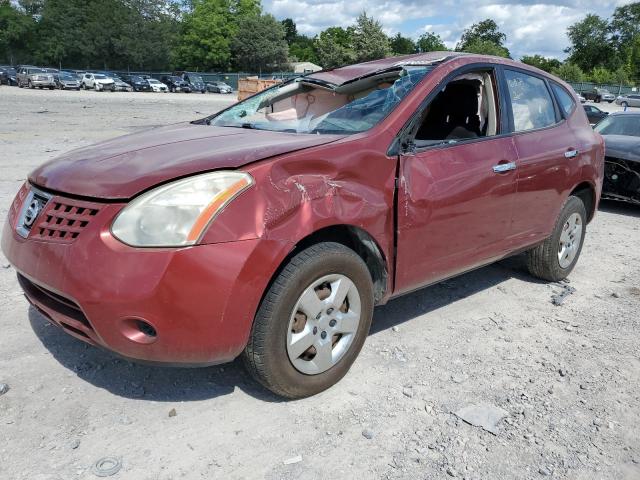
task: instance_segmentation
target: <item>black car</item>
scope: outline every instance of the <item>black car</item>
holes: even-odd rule
[[[220,81],[214,81],[206,84],[207,91],[213,93],[220,93],[229,94],[233,92],[232,87],[224,82]]]
[[[0,84],[12,86],[17,86],[16,73],[17,75],[16,69],[10,66],[0,66]]]
[[[196,92],[206,93],[207,88],[203,79],[201,75],[197,73],[183,71],[185,72],[175,72],[174,75],[180,76],[185,82],[189,84],[191,91]]]
[[[608,112],[603,111],[597,107],[590,105],[583,105],[584,110],[587,115],[589,121],[592,126],[600,122],[601,120],[609,115]]]
[[[595,127],[596,131],[602,135],[605,141],[605,174],[602,193],[602,198],[606,198],[640,204],[640,112],[617,112],[608,116]]]
[[[134,92],[148,92],[152,91],[152,87],[144,77],[137,75],[122,75],[121,79],[132,87]]]
[[[74,72],[62,70],[54,74],[54,80],[56,84],[57,88],[62,90],[67,89],[80,90],[80,82],[77,76]]]
[[[178,75],[169,75],[161,77],[160,81],[168,86],[170,92],[180,92],[189,93],[192,91],[191,86]]]

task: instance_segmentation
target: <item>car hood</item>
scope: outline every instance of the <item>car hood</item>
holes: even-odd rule
[[[625,160],[636,161],[640,162],[640,137],[621,135],[604,135],[603,137],[605,141],[605,153],[607,157],[613,157]]]
[[[202,124],[182,123],[127,135],[75,150],[44,164],[32,172],[29,178],[30,182],[43,188],[62,193],[102,199],[128,199],[149,188],[172,179],[202,172],[225,168],[236,168],[261,159],[334,141],[343,137],[339,135],[294,134],[226,127],[214,127]]]
[[[95,82],[98,83],[104,84],[105,83],[114,83],[114,80],[110,79],[95,79]]]

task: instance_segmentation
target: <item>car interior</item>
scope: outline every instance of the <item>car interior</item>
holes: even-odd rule
[[[419,125],[415,134],[415,144],[417,148],[446,143],[454,143],[458,141],[496,135],[498,130],[498,115],[496,85],[492,72],[475,72],[464,74],[447,83],[425,109],[422,121]]]

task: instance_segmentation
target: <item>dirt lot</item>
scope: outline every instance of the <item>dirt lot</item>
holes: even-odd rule
[[[460,478],[473,479],[639,479],[640,467],[640,209],[605,202],[588,232],[582,256],[568,284],[545,284],[528,277],[520,256],[390,302],[376,310],[371,336],[351,371],[337,386],[316,397],[294,402],[281,402],[249,380],[238,363],[201,369],[163,369],[129,363],[71,338],[45,321],[22,297],[12,268],[0,254],[0,380],[11,388],[0,397],[0,479],[93,479],[92,465],[104,456],[119,457],[123,467],[111,478],[143,480],[218,478],[314,479],[369,478],[412,479]],[[149,126],[196,118],[220,108],[230,100],[217,95],[182,95],[28,91],[2,87],[0,91],[0,220],[4,221],[10,201],[28,172],[40,163],[73,148]],[[498,422],[494,434],[464,422],[454,414],[462,408],[478,404],[502,409],[507,416]],[[552,296],[574,287],[561,306],[552,305]]]

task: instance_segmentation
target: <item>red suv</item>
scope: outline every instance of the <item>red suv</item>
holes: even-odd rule
[[[603,140],[592,130],[573,90],[561,80],[521,63],[491,57],[445,52],[391,58],[315,73],[275,86],[206,119],[149,130],[71,152],[34,170],[16,196],[3,232],[2,249],[15,269],[28,301],[49,320],[77,338],[129,358],[174,364],[215,364],[243,356],[249,370],[263,385],[280,395],[293,398],[314,394],[336,383],[355,361],[368,333],[374,307],[400,295],[526,250],[531,274],[551,282],[566,278],[580,255],[587,223],[593,218],[600,197],[603,174]]]

